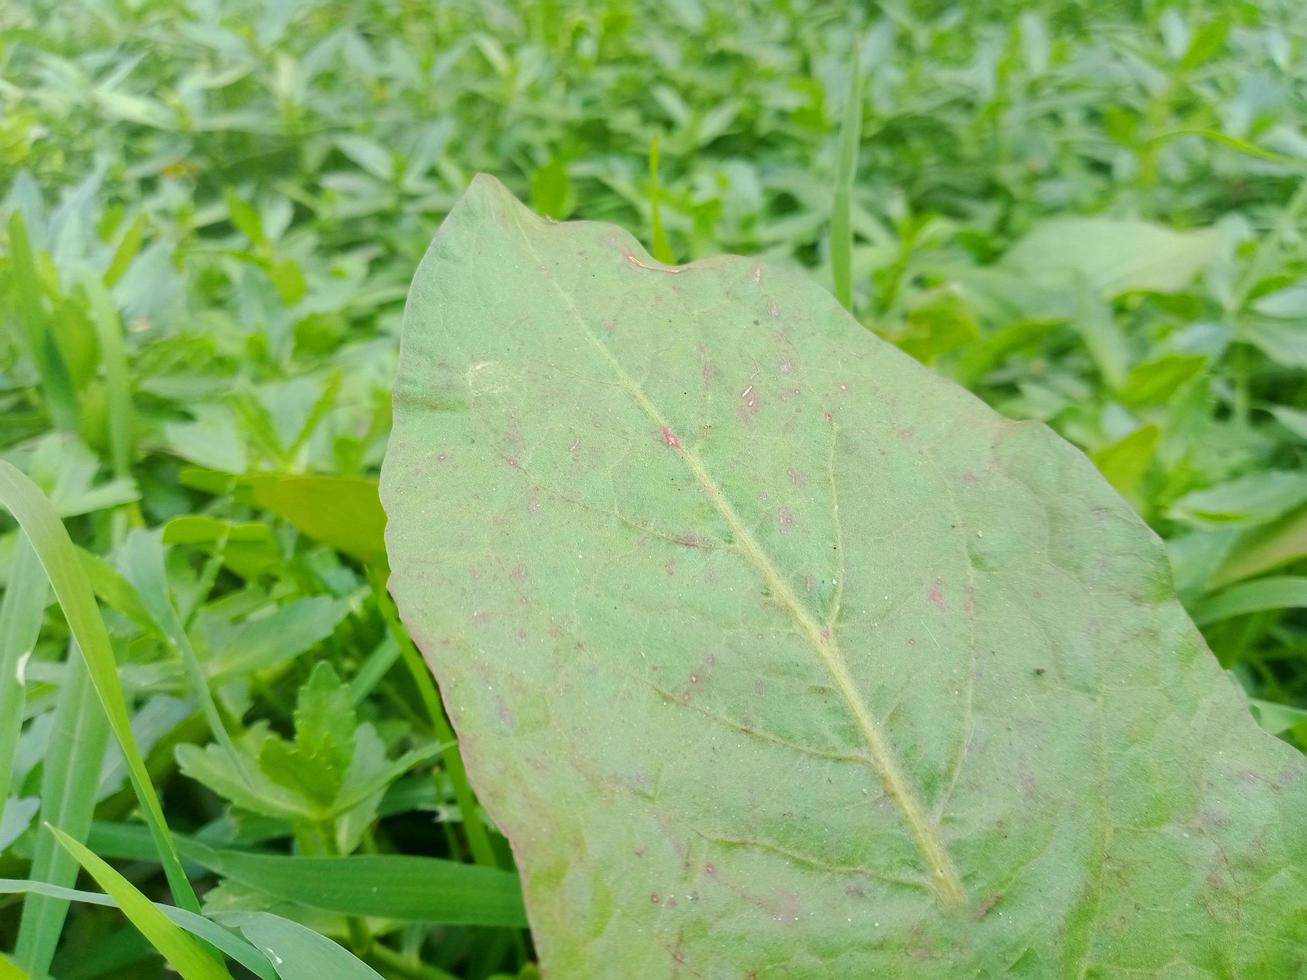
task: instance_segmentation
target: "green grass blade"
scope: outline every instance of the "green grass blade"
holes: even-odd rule
[[[249,970],[262,980],[278,980],[276,971],[263,953],[231,931],[200,915],[169,905],[154,903],[156,907],[173,923],[217,949]],[[9,894],[23,895],[34,894],[69,902],[76,902],[112,908],[121,908],[111,895],[56,886],[41,882],[11,879],[0,879],[0,895]],[[5,977],[0,971],[0,980]]]
[[[90,318],[97,334],[104,371],[111,462],[114,475],[121,478],[129,476],[130,464],[133,451],[132,436],[132,407],[126,355],[124,349],[121,319],[108,291],[96,276],[84,275],[81,284],[86,293]]]
[[[13,514],[34,547],[84,658],[86,666],[111,728],[119,742],[133,786],[156,845],[175,900],[182,907],[199,912],[198,900],[183,870],[157,796],[131,729],[127,706],[117,674],[117,666],[107,632],[78,554],[55,510],[34,483],[10,463],[0,460],[0,500]]]
[[[11,787],[14,758],[22,725],[25,690],[20,668],[22,660],[32,649],[37,639],[48,594],[45,577],[35,553],[25,534],[19,531],[3,600],[0,604],[0,814]]]
[[[651,215],[651,253],[657,260],[666,264],[674,264],[675,258],[664,228],[661,215],[661,190],[658,177],[660,152],[660,137],[655,133],[651,139],[649,154],[649,196]]]
[[[243,885],[298,904],[347,915],[370,916],[445,924],[463,924],[520,928],[526,924],[518,878],[511,872],[434,858],[392,854],[311,857],[251,853],[210,848],[190,841],[185,848],[187,858]]]
[[[117,871],[72,837],[55,827],[47,825],[49,831],[117,904],[134,926],[185,980],[231,980],[230,974],[220,963],[192,939]]]
[[[45,822],[59,821],[68,834],[85,839],[91,825],[97,787],[110,731],[104,713],[97,708],[95,692],[83,659],[70,650],[66,680],[59,691],[43,767],[41,789],[41,819]],[[35,976],[45,976],[54,957],[68,909],[68,901],[33,893],[24,899],[15,950],[18,964]],[[77,863],[47,834],[37,835],[28,875],[33,880],[60,886],[71,886],[77,877]]]
[[[41,302],[39,281],[24,218],[20,210],[14,209],[8,224],[10,266],[18,314],[34,362],[37,368],[48,410],[56,428],[70,432],[77,432],[79,415],[76,394],[71,377],[55,340],[50,321]]]
[[[215,915],[216,920],[239,927],[248,940],[266,953],[276,964],[282,980],[382,980],[381,976],[338,944],[303,925],[266,912],[228,912]]]
[[[862,76],[859,63],[858,43],[855,37],[851,53],[849,87],[841,129],[831,224],[830,256],[834,293],[841,305],[852,312],[852,238],[851,205],[852,189],[856,174],[862,115]]]
[[[184,858],[247,887],[290,902],[335,913],[444,924],[460,924],[519,928],[526,924],[519,885],[515,873],[442,859],[393,854],[365,854],[342,857],[271,854],[212,847],[184,836],[177,840]],[[149,859],[146,837],[138,826],[97,823],[89,836],[88,845],[106,857],[129,860]]]

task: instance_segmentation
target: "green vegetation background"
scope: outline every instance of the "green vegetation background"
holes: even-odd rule
[[[856,172],[847,199],[851,309],[862,322],[1013,417],[1042,419],[1083,449],[1169,544],[1179,591],[1262,724],[1307,746],[1307,6],[1286,2],[878,4],[867,14],[818,0],[538,3],[134,2],[0,5],[0,454],[37,482],[65,520],[103,610],[140,750],[206,907],[258,945],[247,911],[272,911],[333,937],[388,976],[475,978],[532,971],[504,846],[473,806],[432,685],[385,598],[375,480],[390,423],[389,387],[406,284],[441,217],[477,170],[496,173],[541,213],[622,223],[669,261],[731,250],[798,263],[829,284],[841,129],[860,122]],[[111,746],[60,614],[7,517],[0,525],[0,645],[0,773],[10,771],[0,835],[0,877],[19,882],[57,865],[43,821],[74,829],[151,898],[169,898],[117,746]],[[65,978],[162,975],[162,960],[116,910],[54,900],[25,913],[14,884],[0,900],[0,946]],[[369,880],[357,862],[307,876],[303,860],[362,854],[428,855],[487,867],[388,865]],[[252,870],[240,852],[254,846],[293,857]],[[862,70],[851,114],[849,81],[855,45]],[[368,905],[361,896],[380,879],[387,896]]]

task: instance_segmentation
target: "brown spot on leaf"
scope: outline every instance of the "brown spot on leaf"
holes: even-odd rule
[[[744,408],[749,416],[756,416],[759,406],[759,399],[757,390],[753,384],[749,384],[740,392],[740,398],[744,404]]]
[[[775,300],[769,300],[767,308],[768,314],[775,319],[780,319],[781,315],[781,312],[779,307]]]
[[[670,560],[664,564],[664,572],[670,577],[675,575],[675,562]]]
[[[665,425],[660,426],[660,435],[667,446],[680,449],[681,445],[677,436]]]
[[[944,608],[944,594],[941,584],[937,582],[930,589],[928,596],[930,602],[940,608]]]
[[[781,508],[778,512],[778,521],[780,532],[784,534],[792,530],[795,526],[796,520],[792,511],[787,508]]]

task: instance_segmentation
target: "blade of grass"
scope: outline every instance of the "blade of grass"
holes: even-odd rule
[[[36,485],[13,465],[0,459],[0,500],[12,513],[34,546],[78,646],[107,719],[121,747],[130,779],[159,853],[176,904],[198,913],[198,900],[183,870],[157,796],[131,729],[127,706],[117,674],[117,666],[108,635],[76,549],[55,510]]]
[[[49,320],[41,301],[39,283],[26,226],[21,210],[15,209],[9,219],[9,256],[18,316],[22,323],[31,356],[37,369],[48,410],[56,428],[70,432],[77,432],[79,415],[76,394],[68,369],[56,344]]]
[[[858,43],[855,37],[851,50],[849,88],[841,127],[831,224],[830,256],[834,293],[841,305],[852,312],[852,240],[851,203],[852,189],[856,174],[861,128],[862,106],[862,77],[860,69]]]
[[[48,595],[48,589],[43,571],[26,535],[20,531],[17,535],[17,546],[10,562],[9,575],[0,609],[0,814],[6,805],[6,796],[10,794],[14,759],[22,726],[25,686],[21,673],[23,661],[30,653],[39,634],[42,616]]]
[[[80,281],[86,296],[90,319],[97,334],[104,373],[112,471],[116,477],[129,477],[132,452],[132,408],[126,355],[124,350],[121,320],[108,291],[96,276],[85,274]]]
[[[649,194],[651,214],[651,253],[655,259],[666,264],[674,264],[675,258],[664,228],[661,215],[661,191],[659,181],[660,137],[656,132],[651,138],[649,154]]]
[[[96,791],[109,734],[105,713],[97,709],[96,696],[83,659],[70,649],[67,676],[58,694],[42,772],[41,796],[41,819],[46,822],[59,821],[67,833],[85,839],[92,821]],[[17,963],[34,976],[45,977],[53,959],[68,910],[68,901],[33,893],[24,899],[15,949]],[[36,837],[28,878],[58,886],[72,886],[77,876],[77,863],[46,833]]]
[[[78,862],[116,903],[134,926],[185,980],[232,980],[226,968],[192,939],[117,871],[74,838],[52,825],[47,825],[47,829],[64,849]]]
[[[272,854],[211,847],[192,838],[180,837],[177,842],[184,858],[247,887],[290,902],[335,913],[444,924],[522,927],[526,923],[519,882],[515,873],[443,859],[394,854],[360,854],[348,856],[315,856]],[[88,845],[106,857],[125,860],[151,860],[145,835],[138,826],[97,822],[89,835]]]
[[[263,980],[278,980],[277,973],[264,954],[231,931],[200,915],[169,905],[154,903],[155,907],[173,923],[219,950]],[[0,879],[0,894],[39,895],[68,902],[77,902],[111,908],[121,908],[111,895],[50,885],[43,882],[9,879]],[[5,975],[0,971],[0,980]]]
[[[433,726],[438,741],[451,745],[444,757],[445,766],[462,816],[462,826],[475,863],[488,867],[499,867],[498,862],[485,827],[458,748],[456,735],[444,712],[442,703],[431,674],[398,618],[398,613],[379,573],[375,570],[370,574],[373,592],[391,638],[398,644],[406,666],[413,678]]]

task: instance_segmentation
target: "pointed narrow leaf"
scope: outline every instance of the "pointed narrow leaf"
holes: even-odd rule
[[[114,901],[136,928],[180,975],[185,980],[230,980],[230,975],[220,962],[208,953],[117,871],[78,841],[57,828],[49,826],[48,830]]]
[[[552,976],[1111,976],[1189,971],[1218,975],[1291,976],[1307,968],[1307,763],[1293,748],[1261,731],[1175,598],[1162,545],[1079,452],[1039,424],[1013,424],[866,331],[802,273],[738,257],[662,267],[625,232],[603,223],[552,224],[533,216],[492,179],[480,176],[446,220],[412,284],[395,391],[395,425],[381,479],[393,595],[440,681],[478,795],[514,844],[543,971]]]
[[[153,903],[171,922],[197,937],[204,940],[248,969],[262,980],[277,980],[277,976],[266,956],[232,932],[198,914],[169,905]],[[118,904],[109,895],[61,887],[39,882],[0,878],[0,894],[34,894],[56,899],[117,908]],[[5,974],[0,970],[0,980],[4,980]],[[146,848],[147,854],[150,846],[147,840]]]
[[[332,940],[296,922],[265,912],[227,912],[213,915],[216,920],[240,929],[247,940],[263,951],[275,965],[282,980],[382,980],[379,974]]]

